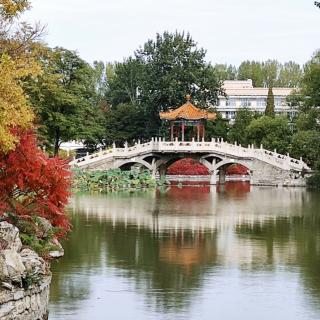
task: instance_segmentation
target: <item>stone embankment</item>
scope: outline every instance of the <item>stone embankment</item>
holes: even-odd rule
[[[48,318],[47,310],[49,295],[49,287],[51,280],[51,274],[49,268],[49,263],[43,259],[35,252],[29,248],[23,246],[19,234],[19,230],[14,226],[6,222],[0,222],[0,320],[43,320]],[[58,256],[57,251],[52,254]]]

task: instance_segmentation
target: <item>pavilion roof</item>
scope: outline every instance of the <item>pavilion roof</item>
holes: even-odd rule
[[[168,112],[160,112],[159,114],[161,119],[164,120],[175,120],[179,119],[192,120],[199,120],[203,119],[210,120],[215,120],[216,118],[216,113],[211,113],[206,110],[198,108],[195,106],[190,102],[190,99],[187,95],[187,102],[181,106],[176,109],[167,111]]]

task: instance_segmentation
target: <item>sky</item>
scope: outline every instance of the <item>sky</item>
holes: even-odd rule
[[[34,22],[40,21],[46,28],[46,34],[44,39],[51,47],[60,46],[77,51],[81,57],[89,62],[96,60],[107,62],[120,61],[131,55],[149,39],[154,39],[156,34],[166,31],[189,32],[197,44],[207,50],[206,61],[213,63],[225,63],[238,65],[245,60],[259,60],[276,59],[282,62],[292,60],[302,64],[309,60],[315,50],[320,48],[320,9],[313,5],[314,0],[89,0],[31,0],[32,6],[31,11],[25,14],[25,19]]]

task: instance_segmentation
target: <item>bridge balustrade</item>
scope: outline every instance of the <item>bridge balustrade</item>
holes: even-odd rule
[[[152,140],[146,143],[140,143],[140,140],[133,146],[128,147],[127,142],[123,148],[117,148],[114,144],[113,147],[106,150],[101,150],[93,154],[74,160],[69,164],[72,166],[81,167],[97,161],[105,160],[119,157],[122,158],[129,158],[148,153],[211,153],[221,155],[226,158],[249,159],[255,159],[266,162],[272,165],[288,171],[291,169],[300,171],[304,169],[310,169],[302,159],[298,160],[290,157],[289,154],[285,155],[282,155],[274,151],[265,150],[261,145],[260,148],[256,148],[252,145],[250,145],[246,148],[236,143],[232,144],[223,141],[223,139],[211,139],[211,141],[205,141],[203,140],[199,142],[194,140],[190,141],[166,141],[161,139],[153,138]]]

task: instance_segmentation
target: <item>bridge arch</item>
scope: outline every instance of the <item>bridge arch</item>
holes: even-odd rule
[[[198,162],[202,165],[208,169],[209,173],[212,171],[212,167],[211,163],[202,157],[200,156],[195,156],[191,154],[185,154],[181,155],[177,154],[177,155],[167,157],[160,159],[155,162],[155,170],[159,172],[161,176],[165,175],[167,170],[171,165],[180,160],[185,159],[192,159]]]
[[[139,164],[143,166],[147,169],[151,171],[153,166],[146,161],[141,159],[127,159],[129,160],[116,161],[115,165],[114,163],[114,168],[119,168],[121,169],[129,166],[130,165]]]
[[[249,176],[251,181],[253,173],[252,166],[248,163],[244,161],[232,159],[225,159],[215,164],[217,165],[213,166],[213,170],[211,174],[211,184],[216,184],[217,180],[217,174],[219,178],[218,177],[219,184],[224,184],[226,180],[226,172],[228,167],[235,164],[236,165],[240,165],[247,169],[247,176]]]
[[[249,163],[237,160],[232,159],[225,159],[217,163],[216,164],[212,169],[214,170],[212,171],[216,171],[220,170],[221,167],[228,167],[228,166],[233,164],[237,164],[241,165],[245,167],[251,172],[253,171],[252,167]]]

